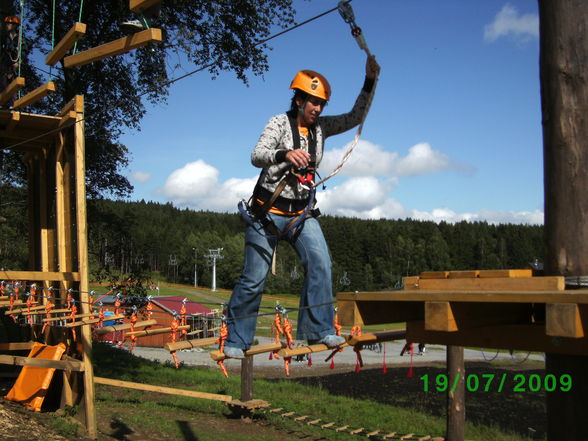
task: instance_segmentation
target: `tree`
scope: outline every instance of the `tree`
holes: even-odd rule
[[[63,69],[63,63],[54,79],[59,95],[36,106],[38,110],[55,113],[76,94],[85,95],[85,109],[87,184],[88,195],[94,198],[107,195],[130,196],[133,187],[121,173],[128,162],[128,149],[118,141],[121,134],[127,129],[137,130],[146,111],[145,101],[155,104],[165,102],[170,82],[168,59],[183,59],[195,66],[207,66],[211,75],[215,76],[224,70],[233,71],[243,82],[247,83],[247,71],[259,76],[269,69],[266,54],[267,45],[258,43],[268,36],[273,26],[285,27],[293,22],[294,12],[291,0],[213,0],[209,1],[165,0],[161,14],[152,25],[164,29],[164,42],[137,49],[129,54],[109,58],[80,67]],[[43,55],[51,51],[53,34],[57,42],[79,20],[87,25],[86,35],[76,44],[79,52],[125,36],[119,25],[125,19],[134,17],[128,8],[129,0],[105,0],[89,2],[57,2],[54,14],[51,2],[44,0],[29,0],[27,4],[24,31],[30,50],[39,50]],[[24,182],[24,172],[14,153],[9,157],[13,172],[2,177],[6,181]],[[23,57],[28,89],[39,84],[39,75],[32,70],[28,57]],[[19,11],[11,0],[2,11]]]

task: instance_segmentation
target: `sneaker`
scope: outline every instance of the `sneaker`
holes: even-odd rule
[[[332,334],[324,337],[318,340],[310,340],[308,341],[309,345],[320,344],[324,344],[328,347],[330,348],[334,348],[341,345],[341,344],[345,343],[345,338],[337,335]]]
[[[224,352],[225,356],[229,358],[240,359],[244,359],[245,357],[244,351],[242,349],[235,347],[225,346],[224,348]]]
[[[120,28],[126,32],[134,33],[135,32],[144,30],[145,28],[144,24],[139,20],[135,19],[136,20],[131,20],[120,23]]]

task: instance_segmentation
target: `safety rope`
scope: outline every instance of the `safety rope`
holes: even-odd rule
[[[360,123],[356,132],[353,140],[347,149],[340,162],[326,177],[311,185],[316,188],[340,172],[344,165],[351,156],[353,151],[357,145],[359,140],[374,97],[379,76],[379,72],[376,72],[373,85],[369,95],[367,99],[366,106],[360,120]],[[339,1],[338,9],[344,21],[350,25],[351,29],[351,33],[360,48],[365,51],[368,56],[372,55],[368,47],[360,27],[355,22],[353,10],[350,4],[350,0]]]
[[[228,328],[225,321],[223,320],[220,331],[219,336],[218,343],[219,341],[219,352],[224,355],[224,350],[225,342],[228,336]],[[217,360],[217,364],[223,373],[225,377],[228,377],[228,373],[222,359],[218,361]]]
[[[81,0],[80,3],[80,8],[78,22],[81,22],[82,20],[83,2],[83,0]],[[77,40],[74,44],[74,46],[72,52],[74,54],[76,54],[78,41]]]

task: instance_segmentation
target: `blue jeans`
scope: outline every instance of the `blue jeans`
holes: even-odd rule
[[[245,350],[251,346],[254,338],[258,311],[267,276],[278,239],[274,237],[257,222],[254,227],[248,226],[245,233],[245,258],[243,271],[232,293],[227,309],[227,325],[229,330],[226,346],[239,348]],[[301,231],[290,241],[300,257],[305,276],[300,301],[300,308],[332,302],[331,263],[328,248],[318,221],[311,217],[305,221]],[[334,333],[334,308],[332,304],[299,310],[296,338],[302,340],[315,340]],[[293,218],[269,213],[267,214],[280,231],[284,230]]]

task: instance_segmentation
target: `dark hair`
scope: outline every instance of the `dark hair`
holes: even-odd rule
[[[309,95],[305,92],[299,89],[294,89],[294,93],[291,100],[290,112],[294,113],[294,115],[298,115],[298,105],[296,102],[297,99],[301,99],[303,102],[307,99]]]

